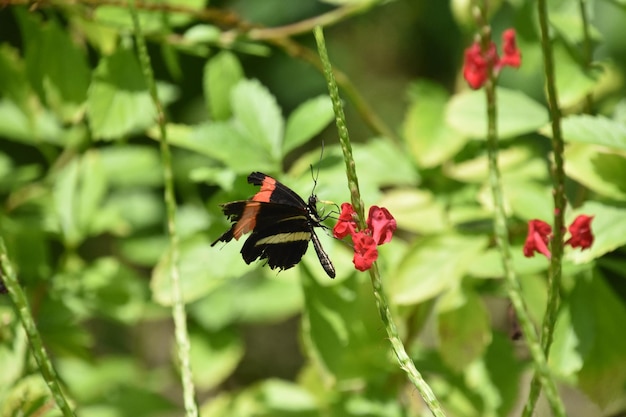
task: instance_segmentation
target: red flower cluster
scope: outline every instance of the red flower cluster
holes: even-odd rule
[[[552,227],[548,224],[540,220],[530,220],[528,233],[523,250],[525,257],[533,257],[535,252],[539,252],[549,259],[551,258],[551,253],[547,246],[552,237]],[[570,245],[574,248],[580,247],[583,250],[591,247],[594,240],[590,224],[594,216],[579,215],[568,228],[571,237],[564,243]]]
[[[483,86],[488,79],[491,73],[497,75],[503,66],[508,66],[518,68],[521,64],[521,52],[517,49],[515,37],[516,35],[514,29],[507,29],[503,34],[503,57],[499,58],[495,43],[491,42],[486,50],[483,50],[480,43],[476,41],[469,47],[465,51],[465,57],[463,69],[463,74],[465,79],[472,89],[477,89]]]
[[[378,257],[377,245],[381,245],[390,241],[394,232],[397,227],[396,221],[387,209],[383,207],[372,206],[369,211],[366,229],[359,231],[355,218],[356,214],[353,206],[349,203],[343,203],[341,206],[341,212],[337,223],[333,229],[333,234],[336,238],[341,239],[351,234],[355,252],[353,260],[356,269],[363,271],[370,269],[373,263]]]

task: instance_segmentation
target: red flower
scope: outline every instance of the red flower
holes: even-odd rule
[[[479,43],[475,42],[465,50],[465,59],[463,69],[463,76],[470,86],[471,88],[476,89],[480,88],[487,81],[489,74],[488,62],[483,53]]]
[[[387,209],[376,206],[371,206],[369,212],[367,222],[368,228],[372,233],[373,238],[377,245],[381,245],[390,241],[394,232],[397,227],[396,221]]]
[[[521,64],[521,53],[516,45],[516,34],[514,29],[508,29],[502,34],[503,42],[503,52],[504,56],[499,63],[500,67],[507,65],[518,69]]]
[[[579,215],[568,228],[571,236],[564,244],[569,244],[574,248],[580,247],[583,250],[589,248],[592,244],[594,240],[594,237],[592,233],[590,224],[593,219],[593,216]]]
[[[361,271],[365,271],[371,268],[372,265],[376,260],[378,256],[375,239],[366,232],[368,231],[361,231],[352,234],[352,238],[354,245],[354,253],[353,262],[357,270]]]
[[[344,202],[341,206],[341,212],[338,220],[333,229],[333,235],[337,238],[341,239],[350,234],[354,245],[354,255],[353,262],[357,270],[364,271],[370,269],[372,265],[376,260],[378,256],[378,252],[376,246],[389,242],[393,234],[397,227],[396,221],[387,209],[383,207],[373,206],[370,208],[367,222],[367,228],[363,230],[358,230],[355,211],[351,204]]]
[[[551,238],[552,229],[550,225],[540,220],[531,220],[528,224],[529,228],[527,237],[524,245],[523,252],[526,257],[533,257],[535,252],[538,252],[544,255],[549,259],[551,258],[551,254],[547,246],[548,243]]]
[[[333,234],[335,238],[341,239],[350,234],[350,235],[355,233],[357,226],[354,216],[356,214],[354,209],[350,203],[343,203],[341,206],[341,212],[337,222],[333,229]]]
[[[500,60],[495,44],[491,41],[488,47],[485,51],[477,40],[465,50],[465,56],[463,68],[463,76],[472,89],[477,89],[483,86],[492,73],[496,77],[501,68],[505,66],[519,67],[521,63],[521,54],[516,45],[515,34],[514,29],[508,29],[503,34],[503,52],[504,56]]]

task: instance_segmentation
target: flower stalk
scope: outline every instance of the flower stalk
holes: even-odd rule
[[[132,18],[140,64],[148,85],[151,97],[156,109],[160,136],[160,151],[162,159],[165,190],[164,195],[167,217],[167,226],[170,243],[169,250],[170,273],[172,297],[172,312],[175,328],[175,337],[183,390],[184,405],[187,417],[195,417],[199,415],[197,405],[195,401],[195,389],[190,361],[190,343],[187,329],[186,314],[180,283],[180,277],[178,268],[179,256],[179,239],[176,227],[176,203],[174,189],[172,158],[167,138],[166,117],[159,99],[149,56],[137,13],[134,0],[129,0],[129,10]]]
[[[375,261],[369,271],[375,298],[380,317],[384,325],[395,355],[401,368],[407,373],[409,379],[416,388],[434,417],[445,417],[445,413],[430,387],[426,382],[407,353],[392,316],[388,301],[384,292],[384,287]],[[359,190],[355,164],[341,101],[326,49],[322,28],[316,26],[314,33],[320,57],[322,62],[327,83],[335,114],[339,137],[346,165],[348,184],[351,196],[352,205],[357,215],[356,221],[359,229],[366,229],[364,209]]]
[[[50,390],[56,404],[61,411],[64,417],[71,417],[75,416],[73,411],[61,388],[59,379],[45,348],[29,307],[27,299],[19,283],[15,272],[9,259],[3,238],[0,235],[0,287],[6,287],[15,308],[16,315],[20,320],[28,338],[32,353],[39,368],[39,370]]]
[[[504,65],[516,67],[521,63],[521,56],[515,45],[514,32],[506,31],[503,37],[504,43],[503,49],[504,59],[499,58],[491,37],[491,30],[484,17],[484,10],[480,7],[475,7],[474,12],[479,28],[478,40],[466,50],[464,76],[471,88],[484,87],[488,122],[487,129],[487,146],[489,170],[489,180],[494,206],[494,229],[496,244],[501,255],[506,283],[506,291],[517,316],[534,363],[538,386],[542,386],[554,415],[560,417],[565,415],[564,407],[549,369],[546,356],[539,340],[523,299],[519,282],[513,268],[510,248],[508,240],[508,231],[501,179],[498,163],[497,100],[496,84],[499,72]]]

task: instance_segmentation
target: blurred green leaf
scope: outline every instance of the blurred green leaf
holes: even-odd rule
[[[232,242],[228,245],[211,247],[211,243],[206,236],[196,235],[180,241],[179,253],[179,271],[180,283],[184,302],[188,303],[205,296],[223,283],[223,281],[240,275],[246,268],[250,268],[241,258],[238,247]],[[161,305],[171,305],[170,253],[168,249],[162,256],[159,262],[153,271],[151,281],[152,298]]]
[[[580,144],[573,144],[565,148],[564,156],[567,161],[565,165],[565,170],[567,175],[599,194],[611,199],[625,201],[626,199],[626,183],[621,179],[626,177],[626,159],[623,155],[605,150],[594,145]]]
[[[189,9],[199,11],[204,7],[204,0],[169,0],[165,1],[155,0],[150,0],[146,4],[153,7],[151,11],[149,7],[145,9],[137,10],[140,25],[144,34],[148,34],[152,32],[169,32],[172,28],[188,24],[193,18],[192,13],[188,12],[175,12],[179,8]],[[94,18],[100,25],[118,27],[118,31],[123,30],[131,32],[134,28],[131,16],[127,9],[105,4],[106,5],[100,5],[95,9]],[[166,12],[157,7],[160,5],[171,6],[172,12]]]
[[[334,113],[331,100],[328,96],[319,96],[308,100],[298,106],[291,114],[287,120],[282,154],[284,155],[305,143],[323,130],[330,122],[334,120]]]
[[[212,122],[199,125],[193,128],[180,125],[168,125],[168,139],[171,144],[206,155],[222,163],[234,172],[242,174],[249,174],[252,169],[267,172],[274,172],[278,170],[279,164],[273,160],[259,142],[252,139],[243,134],[230,122]]]
[[[413,100],[406,114],[403,126],[404,137],[413,158],[420,167],[429,168],[437,166],[451,158],[466,144],[466,138],[448,125],[445,120],[445,108],[450,96],[443,87],[431,82],[421,81],[412,85]]]
[[[163,182],[163,176],[159,151],[152,147],[127,144],[122,147],[104,147],[99,149],[99,151],[103,174],[111,186],[121,187],[144,186],[160,186]],[[119,168],[124,166],[124,170]]]
[[[0,98],[0,134],[15,141],[31,144],[36,144],[40,142],[44,142],[56,144],[63,144],[61,127],[58,121],[50,111],[45,109],[38,110],[33,114],[29,113],[25,113],[18,107],[16,103]]]
[[[2,95],[16,105],[25,116],[32,117],[35,103],[29,101],[33,93],[27,79],[26,74],[25,64],[19,55],[19,51],[7,43],[3,43],[0,47],[0,91]]]
[[[275,322],[292,316],[301,310],[303,302],[302,292],[298,278],[298,274],[293,268],[286,271],[282,271],[278,277],[261,278],[260,274],[248,273],[243,276],[226,280],[205,296],[197,301],[189,307],[190,314],[206,329],[210,331],[218,330],[229,325],[239,323],[262,323]],[[242,259],[238,259],[240,263],[245,265]],[[280,300],[279,304],[276,300]]]
[[[506,89],[499,87],[496,91],[498,104],[497,125],[499,139],[510,139],[523,134],[534,132],[548,122],[548,112],[544,107],[521,92]],[[449,125],[460,133],[473,138],[485,138],[487,133],[486,99],[483,90],[467,91],[454,95],[449,102],[446,111],[446,120]]]
[[[389,283],[389,294],[394,303],[402,305],[417,304],[458,286],[462,278],[479,255],[487,245],[487,237],[471,237],[456,235],[442,235],[418,239],[415,244],[411,246],[395,272],[391,274],[392,279]]]
[[[434,195],[430,192],[412,188],[391,190],[385,194],[380,202],[380,205],[387,208],[393,215],[399,228],[405,230],[417,233],[430,234],[444,231],[449,227],[446,215],[445,208],[442,203],[436,200]],[[420,220],[416,220],[416,215]]]
[[[264,150],[272,162],[276,163],[282,160],[282,148],[284,129],[284,123],[281,111],[274,97],[265,86],[261,85],[258,80],[241,80],[234,88],[231,93],[231,104],[234,117],[234,126],[237,131],[246,138],[249,144],[254,144]],[[238,152],[242,152],[243,148],[239,148]]]
[[[556,74],[556,86],[558,93],[559,104],[562,108],[566,108],[574,106],[582,101],[586,95],[591,93],[597,83],[595,79],[585,73],[577,59],[571,55],[571,52],[567,50],[565,46],[558,42],[555,42],[553,47],[554,61],[559,63],[555,66]]]
[[[482,355],[491,341],[490,319],[486,307],[475,292],[469,288],[464,288],[461,295],[463,299],[460,305],[453,308],[444,307],[446,298],[450,293],[445,294],[439,304],[440,308],[437,318],[440,353],[444,361],[455,371],[462,371],[471,363]]]
[[[578,374],[578,386],[597,404],[603,408],[623,394],[623,388],[626,381],[626,357],[621,353],[626,351],[626,340],[622,337],[623,324],[626,320],[626,308],[597,272],[593,277],[581,277],[576,282],[576,286],[572,292],[569,306],[573,327],[578,343],[577,348],[581,355],[584,362]]]
[[[190,349],[191,366],[194,371],[194,382],[198,388],[205,390],[214,388],[228,378],[238,365],[244,353],[244,346],[238,336],[230,329],[226,329],[216,333],[207,334],[205,333],[191,333],[190,338],[191,351]]]
[[[389,345],[380,342],[385,336],[384,330],[381,326],[371,290],[371,284],[365,280],[363,275],[352,274],[340,283],[330,282],[325,276],[323,281],[319,281],[303,269],[302,282],[305,299],[305,308],[303,313],[302,330],[306,350],[316,359],[316,365],[323,374],[329,373],[339,381],[366,379],[385,371],[389,365],[387,357]]]
[[[224,121],[229,119],[232,114],[231,103],[231,94],[233,87],[239,83],[244,77],[243,70],[240,63],[235,55],[231,52],[223,51],[208,60],[204,68],[203,85],[205,98],[207,102],[209,112],[214,120],[219,121]]]
[[[93,80],[88,92],[87,107],[87,114],[93,135],[98,139],[110,140],[119,139],[127,135],[140,132],[156,123],[156,112],[136,56],[132,51],[125,49],[120,49],[112,55],[101,59],[95,71]]]
[[[220,417],[224,416],[235,417],[246,417],[254,415],[256,417],[317,417],[319,413],[315,399],[309,392],[294,383],[273,378],[268,378],[234,395],[223,394],[211,399],[202,406],[201,415],[205,417]]]
[[[582,114],[568,116],[562,120],[562,129],[564,140],[568,142],[592,144],[606,146],[618,150],[626,151],[626,127],[623,123],[609,119],[600,115],[594,116]],[[553,136],[551,130],[547,127],[541,131],[549,137]]]
[[[0,403],[0,415],[5,416],[18,416],[33,417],[41,415],[46,409],[46,403],[53,401],[49,389],[40,375],[36,374],[25,377],[21,380],[9,390]],[[56,417],[62,415],[59,413],[45,414],[48,417]]]
[[[26,42],[25,67],[32,86],[40,96],[63,121],[72,121],[80,117],[84,109],[90,78],[90,73],[85,52],[74,43],[67,31],[62,28],[56,20],[51,20],[44,23],[37,21],[34,14],[18,13]]]
[[[468,269],[468,273],[472,276],[478,278],[484,278],[499,279],[504,277],[504,270],[502,264],[502,258],[500,252],[495,248],[490,248],[478,256],[475,262],[472,262]],[[546,270],[549,265],[549,261],[542,256],[536,256],[528,258],[523,255],[523,248],[520,246],[511,246],[511,255],[512,265],[515,272],[520,275],[535,274]]]

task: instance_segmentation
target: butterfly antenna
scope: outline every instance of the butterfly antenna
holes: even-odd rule
[[[314,173],[313,165],[311,164],[310,166],[311,174],[314,184],[313,189],[311,195],[314,195],[315,191],[315,190],[319,176],[321,161],[323,157],[324,149],[324,142],[322,139],[321,146],[321,150],[320,157],[318,163],[316,172]]]

